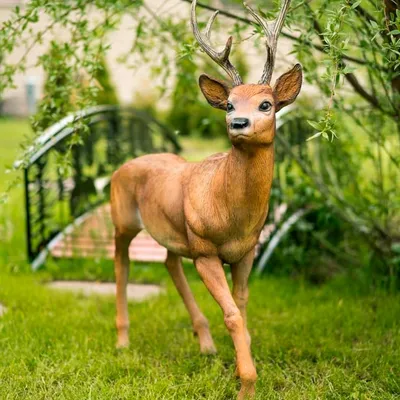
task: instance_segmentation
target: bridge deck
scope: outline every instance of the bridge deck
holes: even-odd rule
[[[53,247],[51,254],[55,257],[64,257],[68,258],[79,257],[97,258],[99,257],[111,259],[114,257],[114,252],[113,227],[110,214],[110,208],[108,204],[97,209],[80,225],[75,228],[72,233],[67,235]],[[142,231],[132,242],[129,249],[130,260],[153,262],[164,262],[166,258],[167,252],[165,248],[161,246],[146,232]]]

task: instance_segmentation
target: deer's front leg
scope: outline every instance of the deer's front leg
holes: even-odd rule
[[[184,273],[182,266],[181,258],[172,252],[168,251],[166,266],[177,289],[183,300],[192,320],[194,332],[198,335],[200,343],[201,352],[205,354],[213,354],[217,352],[210,332],[208,322],[207,320],[200,310],[194,298]]]
[[[233,282],[232,294],[235,302],[238,307],[243,318],[246,335],[247,343],[250,349],[251,343],[251,337],[247,328],[247,306],[249,294],[248,285],[248,279],[252,268],[254,257],[254,249],[246,255],[237,263],[231,265],[232,280]],[[239,376],[238,365],[236,368],[235,375]]]
[[[196,267],[204,283],[223,311],[225,324],[232,338],[236,352],[237,364],[238,371],[241,382],[241,389],[237,399],[244,399],[253,397],[255,391],[255,384],[257,377],[256,371],[253,363],[246,337],[246,330],[243,317],[231,294],[224,272],[221,261],[218,257],[200,257],[195,260]]]
[[[249,294],[248,285],[248,280],[252,267],[254,259],[254,254],[255,248],[247,254],[237,263],[231,265],[231,269],[233,285],[232,292],[234,300],[240,311],[243,318],[246,332],[246,336],[247,342],[250,348],[251,338],[247,328],[247,306]]]

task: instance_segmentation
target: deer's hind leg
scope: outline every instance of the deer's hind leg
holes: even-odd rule
[[[114,173],[111,182],[111,213],[112,219],[115,229],[115,252],[114,265],[116,281],[116,325],[118,338],[117,341],[117,347],[127,347],[129,344],[129,338],[128,334],[129,326],[129,321],[127,295],[127,286],[129,274],[129,246],[132,240],[143,228],[139,209],[135,199],[135,189],[134,180],[126,181],[122,168]]]
[[[127,296],[127,286],[129,274],[129,266],[130,262],[129,257],[129,244],[139,231],[121,234],[116,228],[115,235],[115,254],[114,265],[116,281],[116,317],[117,339],[117,347],[121,348],[129,346],[129,320]]]
[[[193,329],[199,340],[201,353],[206,354],[213,354],[217,352],[209,329],[209,325],[207,320],[200,310],[197,304],[190,288],[183,270],[181,258],[177,255],[169,251],[167,257],[165,264],[176,287],[190,315],[192,321]]]

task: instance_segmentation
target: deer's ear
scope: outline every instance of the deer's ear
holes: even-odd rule
[[[285,73],[278,78],[274,86],[273,90],[276,103],[275,107],[277,112],[284,107],[294,102],[300,91],[302,84],[302,68],[300,64],[296,64],[291,70]]]
[[[199,85],[202,92],[209,104],[218,109],[227,110],[227,101],[229,96],[230,90],[229,86],[223,82],[209,76],[205,74],[202,74],[199,79]]]

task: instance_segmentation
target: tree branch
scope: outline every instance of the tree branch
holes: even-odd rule
[[[372,105],[382,111],[384,111],[381,106],[377,98],[373,95],[367,92],[359,82],[355,75],[352,73],[348,73],[344,75],[346,79],[358,94],[362,97]],[[343,63],[342,61],[343,67],[345,67],[344,61]]]
[[[211,11],[219,11],[220,15],[224,15],[225,17],[233,19],[250,25],[255,24],[255,22],[245,17],[239,16],[227,11],[223,10],[201,3],[197,2],[197,6]],[[365,65],[367,64],[364,60],[354,57],[346,55],[343,55],[343,59],[347,60],[360,65]],[[282,36],[294,41],[301,43],[303,42],[300,38],[286,32],[282,30],[281,34]],[[326,54],[326,52],[323,46],[318,45],[311,42],[307,42],[308,45],[321,52]],[[189,3],[193,0],[180,0]]]
[[[345,78],[357,93],[373,106],[383,112],[385,112],[382,107],[375,95],[368,93],[360,83],[357,78],[353,73],[344,74]],[[311,17],[313,21],[314,28],[319,35],[321,42],[324,43],[323,38],[323,31],[310,6],[307,4],[308,9]],[[346,67],[346,63],[345,63],[342,58],[341,62],[341,66],[343,69]]]
[[[389,33],[394,25],[395,25],[392,21],[392,16],[396,17],[396,13],[400,8],[400,0],[384,0],[384,6],[385,20],[387,28],[387,39],[390,40],[390,35]],[[392,87],[394,92],[400,93],[400,76],[396,75],[392,80]],[[400,40],[400,34],[395,34],[397,35],[393,35],[396,40]]]

